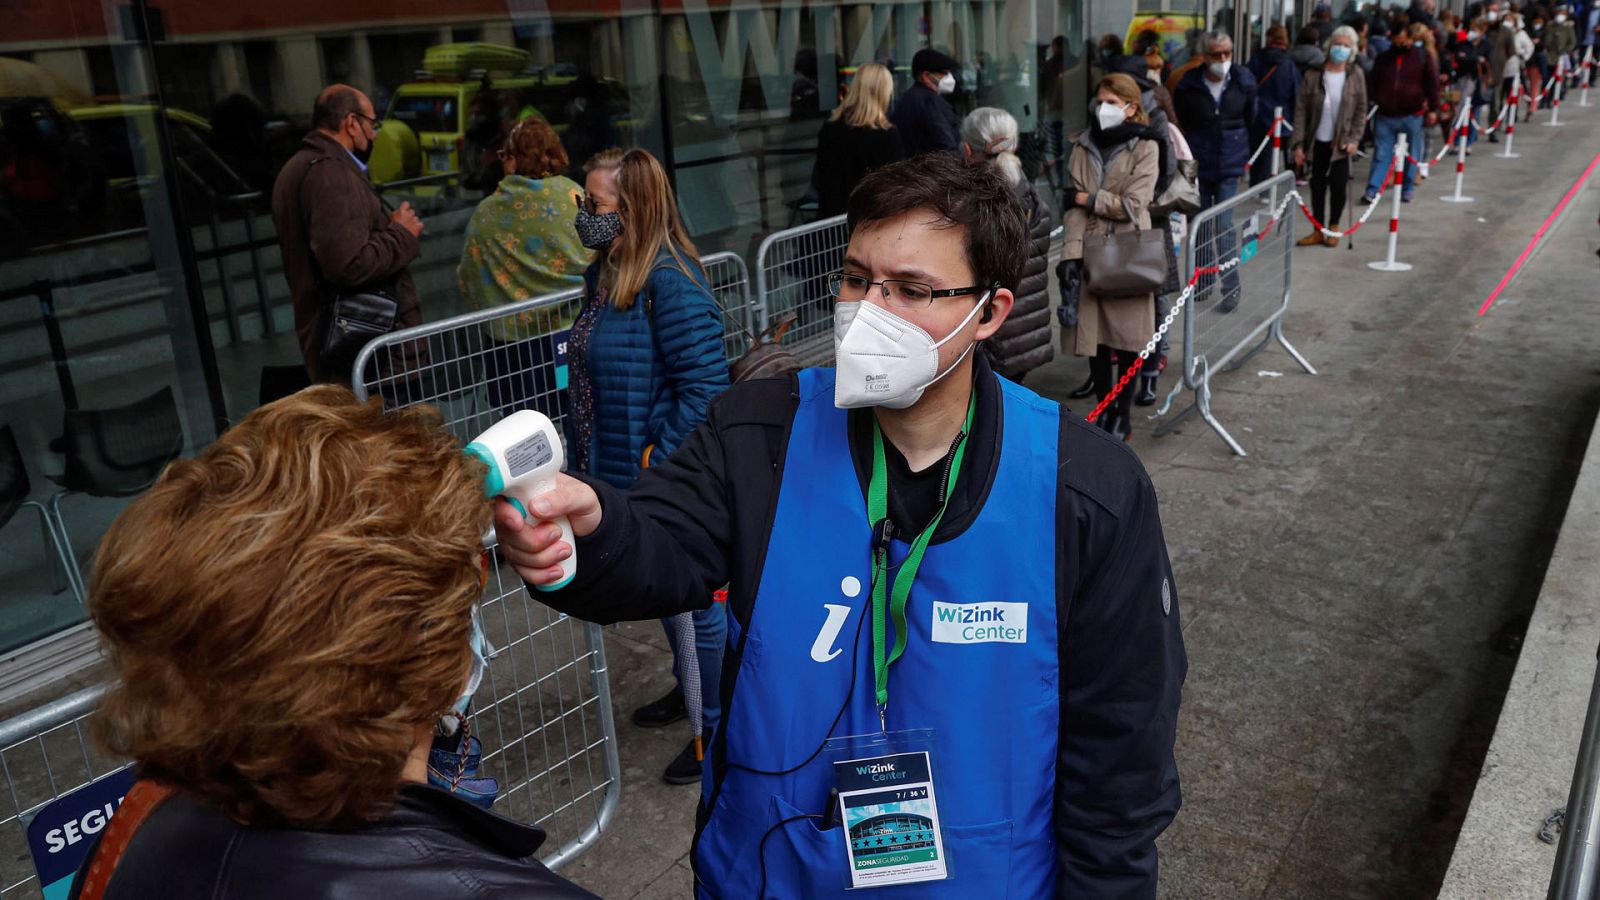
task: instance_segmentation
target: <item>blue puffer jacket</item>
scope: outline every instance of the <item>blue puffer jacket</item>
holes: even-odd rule
[[[682,272],[670,254],[662,251],[638,301],[626,311],[608,304],[599,312],[587,346],[586,359],[593,388],[595,421],[589,452],[589,473],[619,488],[629,488],[638,477],[645,447],[651,447],[652,462],[660,464],[705,417],[711,401],[729,386],[728,366],[724,353],[722,315],[699,271],[693,279]],[[585,272],[586,297],[593,297],[597,285],[599,262]]]

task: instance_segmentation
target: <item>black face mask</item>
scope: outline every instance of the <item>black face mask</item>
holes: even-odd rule
[[[583,246],[589,249],[599,250],[608,247],[623,230],[619,212],[614,211],[603,214],[595,214],[579,205],[575,221],[575,229]]]
[[[352,148],[350,153],[364,165],[368,163],[373,149],[373,142],[369,140],[364,148]]]

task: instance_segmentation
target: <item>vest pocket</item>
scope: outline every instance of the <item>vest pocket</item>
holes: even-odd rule
[[[942,881],[871,889],[873,898],[936,898],[1007,897],[1011,875],[1012,819],[983,824],[966,826],[943,825],[941,830],[950,877]],[[809,885],[797,897],[847,897],[849,880],[848,861],[845,848],[846,830],[841,826],[825,832],[816,828],[816,820],[803,819],[784,826],[768,840],[765,857],[767,873],[767,897],[787,899],[794,885]],[[774,794],[769,825],[803,813],[781,797]]]

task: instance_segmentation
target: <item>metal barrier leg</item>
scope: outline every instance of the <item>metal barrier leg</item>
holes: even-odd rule
[[[1308,374],[1317,375],[1317,371],[1309,362],[1289,341],[1283,333],[1281,317],[1272,324],[1272,336]]]
[[[225,256],[220,252],[221,244],[217,217],[214,207],[210,211],[211,250],[214,256],[223,301],[230,344],[236,346],[241,343],[241,333],[229,282],[229,277],[225,264]]]
[[[276,329],[272,315],[271,306],[256,241],[253,212],[245,210],[244,222],[252,270],[257,296],[257,304],[262,323],[263,334],[267,336],[275,335]]]
[[[1268,330],[1252,348],[1227,365],[1226,371],[1235,371],[1241,368],[1252,358],[1268,346],[1272,339],[1272,334]]]
[[[1239,456],[1244,457],[1248,455],[1243,448],[1223,426],[1212,412],[1210,403],[1211,397],[1209,386],[1210,370],[1206,369],[1202,373],[1196,393],[1196,405],[1202,417],[1207,423],[1229,446]]]
[[[1186,407],[1171,419],[1159,426],[1151,433],[1155,436],[1163,436],[1172,432],[1189,416],[1198,410],[1198,401]]]

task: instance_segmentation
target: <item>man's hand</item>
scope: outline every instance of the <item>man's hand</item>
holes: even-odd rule
[[[1305,152],[1303,146],[1296,146],[1294,149],[1294,164],[1296,168],[1302,168],[1305,164]]]
[[[601,523],[602,511],[598,497],[590,486],[562,472],[558,474],[555,488],[532,499],[526,520],[505,500],[495,500],[494,521],[501,553],[523,580],[531,584],[552,584],[561,580],[560,562],[570,557],[576,550],[561,540],[561,528],[550,520],[566,515],[576,537],[585,537],[593,533]]]
[[[420,218],[412,208],[408,201],[402,203],[400,207],[391,214],[391,222],[400,226],[411,233],[415,237],[420,238],[424,226]]]

